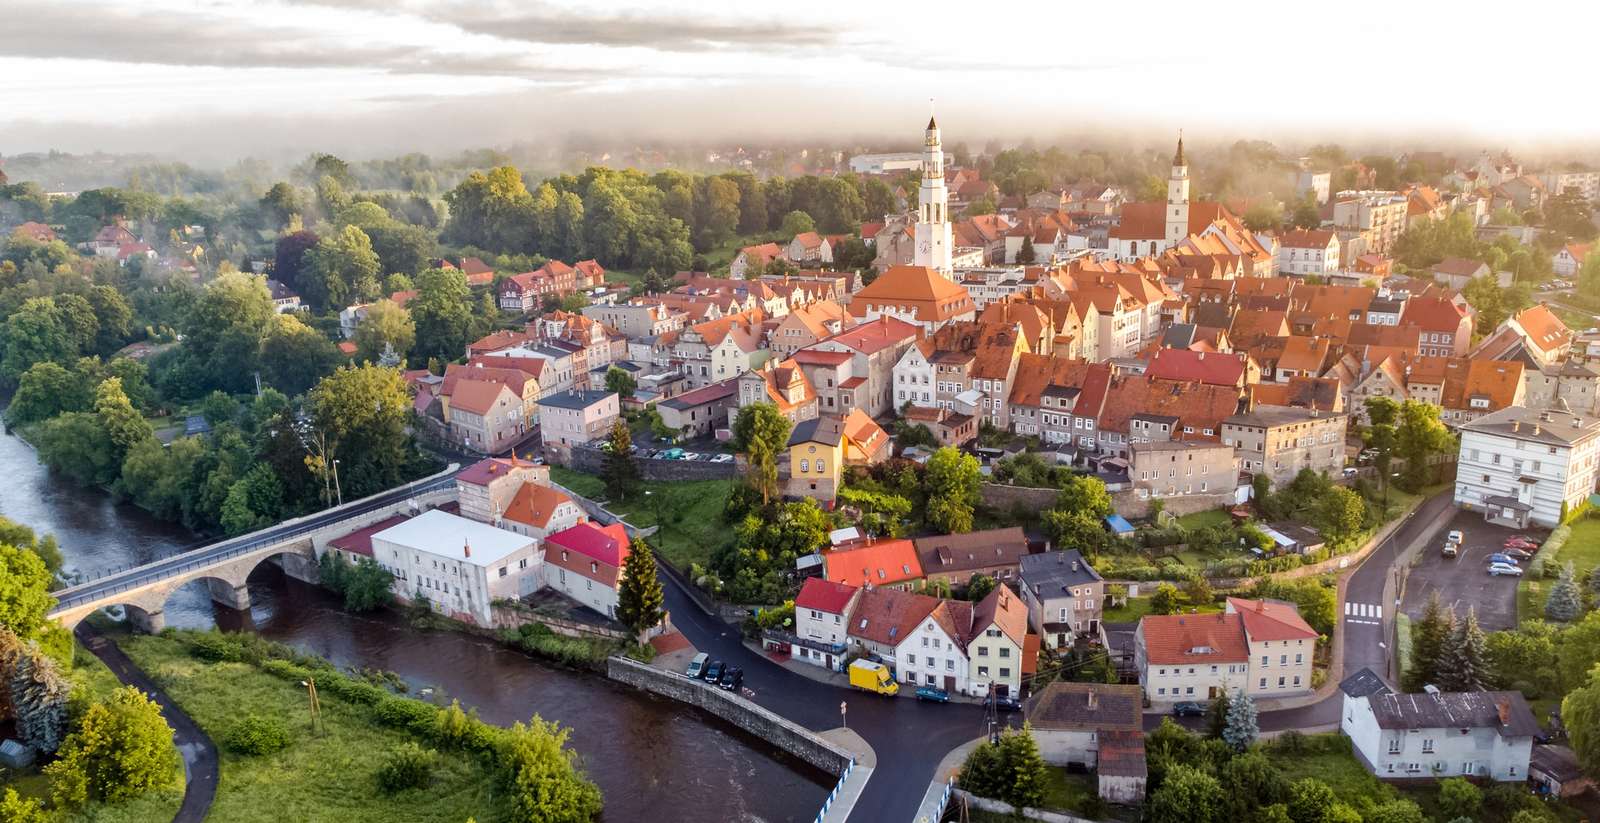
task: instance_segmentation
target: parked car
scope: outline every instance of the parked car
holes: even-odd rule
[[[1506,575],[1519,577],[1523,575],[1523,569],[1514,565],[1503,563],[1492,563],[1487,569],[1489,576],[1497,576]]]
[[[1493,553],[1486,560],[1491,564],[1502,564],[1515,566],[1517,564],[1515,559],[1508,555],[1503,553]]]
[[[1503,545],[1508,548],[1517,548],[1535,552],[1541,544],[1526,536],[1520,535],[1516,535],[1505,540]]]
[[[722,675],[719,679],[718,684],[721,689],[728,691],[737,691],[742,685],[744,675],[742,669],[735,667],[729,667]]]
[[[724,670],[724,663],[720,660],[715,660],[706,667],[703,677],[707,682],[714,684],[718,682]]]
[[[928,701],[944,703],[948,703],[950,699],[949,693],[943,689],[927,686],[916,688],[915,696],[920,701]]]
[[[1451,530],[1447,535],[1447,541],[1458,544],[1462,543],[1464,539],[1463,533],[1459,530]]]
[[[996,697],[994,700],[995,707],[998,712],[1020,712],[1022,709],[1022,702],[1012,697]]]
[[[685,673],[687,677],[697,679],[702,676],[709,660],[708,653],[700,652],[691,661]]]
[[[1342,470],[1342,476],[1345,478],[1354,478],[1359,474],[1359,470],[1354,467],[1347,467]]]
[[[1179,717],[1188,716],[1204,716],[1205,712],[1205,708],[1201,703],[1190,701],[1185,701],[1174,704],[1172,714]]]
[[[1505,548],[1502,553],[1516,561],[1525,561],[1533,557],[1532,553],[1519,548]]]
[[[1458,554],[1458,549],[1457,544],[1448,542],[1446,542],[1441,551],[1442,556],[1450,558],[1455,558]]]
[[[712,458],[712,462],[719,463],[724,463],[733,462],[734,456],[730,454],[720,454]]]
[[[682,452],[678,459],[687,460],[695,460],[699,459],[699,455],[697,453],[689,452]]]

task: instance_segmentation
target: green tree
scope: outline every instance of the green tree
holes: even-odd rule
[[[924,484],[927,501],[926,507],[928,524],[946,533],[963,533],[972,530],[974,509],[978,498],[978,490],[981,479],[980,468],[976,458],[947,445],[936,450],[928,460],[924,474]]]
[[[1336,800],[1333,790],[1326,784],[1316,778],[1306,777],[1293,783],[1290,789],[1290,799],[1288,805],[1289,816],[1294,823],[1329,823],[1329,819]]]
[[[68,701],[72,690],[71,682],[59,671],[54,661],[41,650],[37,643],[29,642],[15,658],[7,683],[10,705],[16,720],[17,733],[22,742],[46,754],[54,752],[61,746],[67,720]]]
[[[1545,604],[1545,617],[1553,621],[1568,623],[1582,615],[1583,608],[1581,593],[1577,584],[1574,563],[1569,560],[1563,566],[1558,580],[1552,587]]]
[[[787,446],[792,423],[771,403],[756,403],[741,407],[735,419],[730,447],[746,456],[746,481],[760,493],[763,505],[769,503],[779,495],[777,461]]]
[[[1166,615],[1176,614],[1181,608],[1181,596],[1178,589],[1170,583],[1164,582],[1158,585],[1151,598],[1151,607],[1153,614]]]
[[[1000,756],[1007,778],[1001,799],[1015,806],[1037,807],[1043,804],[1048,782],[1048,771],[1028,723],[1025,721],[1021,730],[1007,730],[1001,737],[999,744]]]
[[[413,354],[418,360],[436,357],[442,362],[455,361],[464,355],[472,322],[472,314],[469,305],[470,291],[464,273],[454,269],[430,269],[420,274],[417,284],[418,294],[408,305],[415,328],[415,348]]]
[[[1600,660],[1600,611],[1591,611],[1561,634],[1557,649],[1558,664],[1561,687],[1569,691],[1589,683],[1591,671]]]
[[[619,418],[613,425],[607,442],[608,448],[604,454],[602,472],[608,498],[613,501],[625,500],[636,494],[640,480],[640,472],[632,452],[631,433],[627,424]]]
[[[1523,691],[1530,699],[1558,693],[1559,677],[1555,639],[1558,630],[1550,624],[1535,620],[1524,621],[1516,630],[1491,632],[1487,635],[1485,647],[1487,684],[1493,689]]]
[[[1359,493],[1349,488],[1341,486],[1332,486],[1322,497],[1318,505],[1319,513],[1318,521],[1329,536],[1335,539],[1347,538],[1358,532],[1363,524],[1366,512],[1365,502]]]
[[[1423,401],[1407,400],[1401,405],[1396,433],[1397,453],[1407,461],[1403,477],[1409,491],[1418,491],[1425,485],[1430,469],[1428,462],[1432,456],[1454,450],[1455,439],[1439,419],[1440,407]]]
[[[1363,818],[1364,823],[1428,823],[1420,808],[1415,802],[1408,799],[1394,799],[1378,805],[1365,814]]]
[[[1591,773],[1600,771],[1600,678],[1591,673],[1581,686],[1570,691],[1561,701],[1561,714],[1564,726],[1567,730],[1571,746],[1585,770]]]
[[[1421,692],[1426,685],[1437,683],[1440,657],[1452,628],[1452,622],[1441,602],[1438,592],[1433,590],[1419,620],[1413,623],[1411,631],[1412,642],[1410,658],[1404,674],[1404,684],[1406,692]]]
[[[8,422],[16,427],[48,419],[69,411],[87,411],[94,401],[89,382],[81,375],[53,361],[43,361],[33,365],[22,374],[17,389],[5,414]]]
[[[301,192],[289,183],[280,181],[274,184],[259,201],[260,210],[270,218],[275,227],[280,228],[288,225],[294,216],[306,214],[306,204]]]
[[[91,350],[103,356],[109,356],[123,347],[133,335],[133,309],[118,290],[110,286],[98,285],[91,288],[86,296],[96,323],[96,334]]]
[[[310,391],[308,407],[316,430],[326,436],[330,451],[340,460],[339,477],[346,498],[359,498],[397,485],[403,480],[412,455],[407,429],[411,412],[411,401],[408,389],[397,370],[368,364],[342,367],[321,381]]]
[[[365,316],[357,325],[353,339],[357,347],[357,361],[377,362],[386,350],[391,350],[403,360],[411,351],[416,341],[417,331],[410,312],[392,300],[383,299],[369,305]]]
[[[128,686],[116,690],[107,698],[90,706],[73,732],[65,739],[56,761],[46,766],[45,772],[51,779],[53,797],[58,808],[77,809],[91,801],[118,803],[133,799],[170,782],[179,762],[171,731],[158,705],[134,687]]]
[[[1217,774],[1219,784],[1229,788],[1227,820],[1238,821],[1271,819],[1266,807],[1275,806],[1282,811],[1282,820],[1289,820],[1286,804],[1290,798],[1290,783],[1266,755],[1257,749],[1236,756],[1219,766]]]
[[[0,819],[13,823],[55,823],[57,817],[45,809],[42,801],[38,799],[25,799],[14,789],[6,787],[3,799],[0,799]]]
[[[288,395],[301,395],[336,368],[345,358],[335,344],[322,334],[290,315],[279,315],[262,341],[260,357],[261,374],[264,381]]]
[[[796,235],[817,230],[811,215],[802,211],[794,210],[784,215],[779,230],[781,235],[788,238],[792,238]]]
[[[66,364],[78,354],[76,343],[66,326],[61,313],[52,300],[46,297],[35,297],[27,300],[0,325],[0,383],[15,385],[22,375],[36,363],[49,361]]]
[[[1449,641],[1441,651],[1438,669],[1439,688],[1448,691],[1478,691],[1483,689],[1486,672],[1485,649],[1486,641],[1475,616],[1475,607],[1469,607],[1466,617],[1456,625]]]
[[[1479,788],[1464,778],[1456,777],[1443,779],[1439,784],[1438,801],[1440,810],[1450,818],[1466,817],[1475,818],[1481,810],[1483,802],[1482,792]]]
[[[359,613],[374,611],[388,605],[392,600],[394,575],[372,559],[363,557],[352,566],[343,578],[344,607],[348,612]]]
[[[965,592],[965,599],[972,602],[980,602],[992,592],[998,585],[993,577],[980,573],[974,573],[966,583]]]
[[[630,372],[612,365],[606,372],[604,382],[606,390],[617,394],[622,398],[631,398],[637,389],[637,382]]]
[[[1259,728],[1257,724],[1257,712],[1253,699],[1240,688],[1230,699],[1226,725],[1221,738],[1235,751],[1242,752],[1248,749],[1255,741],[1259,735]]]
[[[242,534],[268,526],[280,519],[284,513],[283,488],[275,472],[265,464],[256,464],[238,481],[230,487],[221,509],[221,524],[230,536]]]
[[[1151,795],[1146,819],[1152,823],[1219,823],[1228,798],[1215,777],[1192,766],[1177,765],[1169,768],[1158,789]],[[1307,823],[1296,818],[1294,823]]]
[[[68,412],[45,422],[36,431],[35,444],[41,462],[81,484],[109,483],[117,477],[120,467],[115,459],[116,448],[96,415],[88,412]]]
[[[378,296],[381,267],[370,238],[362,229],[354,225],[346,225],[337,234],[322,238],[308,254],[300,276],[300,292],[309,304],[320,311],[343,307],[353,300],[369,300]]]
[[[502,734],[497,760],[502,764],[505,787],[510,794],[513,820],[519,823],[588,823],[601,812],[602,804],[601,791],[580,771],[575,754],[566,748],[570,732],[554,722],[547,722],[535,715],[527,726],[519,722]]]
[[[110,377],[100,383],[96,392],[95,411],[100,421],[116,450],[113,460],[119,467],[127,450],[137,443],[153,436],[153,426],[135,410],[127,396],[123,391],[120,378]]]
[[[618,589],[617,619],[632,630],[636,637],[641,637],[648,630],[659,624],[663,616],[664,593],[658,578],[653,550],[643,539],[635,539],[625,560]]]
[[[1227,726],[1231,698],[1224,689],[1211,702],[1206,711],[1206,736],[1215,739],[1221,739]]]

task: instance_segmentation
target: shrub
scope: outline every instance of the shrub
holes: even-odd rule
[[[391,696],[386,690],[367,682],[355,680],[338,674],[324,673],[318,683],[319,689],[341,699],[363,705],[374,706]]]
[[[433,732],[438,709],[428,704],[412,699],[388,696],[376,704],[375,717],[383,724],[398,728],[408,729],[425,734]]]
[[[425,749],[413,742],[407,742],[389,752],[380,764],[375,775],[379,789],[388,795],[408,789],[425,786],[429,781],[437,760],[437,753],[430,749]]]
[[[234,724],[227,732],[223,742],[225,747],[229,750],[242,755],[259,756],[274,753],[287,747],[290,742],[290,733],[286,725],[279,720],[254,714],[250,714]]]
[[[74,732],[67,737],[56,761],[46,766],[45,771],[51,781],[52,796],[58,808],[77,809],[92,800],[116,803],[137,797],[169,781],[179,761],[171,730],[161,713],[160,707],[132,686],[118,689],[104,700],[90,707]]]
[[[314,675],[312,671],[303,667],[298,666],[288,661],[272,659],[264,661],[260,664],[260,668],[267,673],[284,680],[295,682],[306,680]]]

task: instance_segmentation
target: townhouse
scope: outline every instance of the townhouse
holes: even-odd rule
[[[615,619],[618,600],[618,591],[624,576],[624,565],[630,552],[629,538],[621,522],[602,527],[591,521],[585,520],[548,536],[544,544],[544,585],[607,617]]]
[[[1233,446],[1211,442],[1177,440],[1162,442],[1138,442],[1131,445],[1128,476],[1139,499],[1166,499],[1191,495],[1215,495],[1233,492],[1239,482]]]
[[[864,589],[852,585],[812,577],[806,579],[795,599],[795,627],[791,655],[805,662],[835,671],[843,669],[849,642],[848,617],[855,611]]]
[[[1331,230],[1316,229],[1312,230],[1297,230],[1285,232],[1281,238],[1277,261],[1279,271],[1284,274],[1301,276],[1312,275],[1324,277],[1334,274],[1340,267],[1340,243],[1337,234]]]
[[[1520,691],[1445,692],[1434,690],[1418,694],[1399,694],[1367,667],[1340,682],[1342,701],[1340,731],[1350,739],[1356,757],[1374,776],[1383,779],[1466,777],[1518,783],[1527,779],[1535,740],[1543,730]]]
[[[924,266],[893,266],[854,296],[849,303],[850,312],[859,322],[871,321],[883,317],[895,318],[914,325],[930,333],[951,322],[975,319],[976,307],[967,291],[959,285],[944,278],[934,269]]]
[[[862,323],[795,353],[791,358],[805,373],[819,399],[819,409],[822,414],[840,414],[851,408],[858,408],[875,418],[885,416],[897,407],[894,398],[894,366],[923,333],[921,327],[892,316],[884,316]]]
[[[1030,551],[1029,543],[1020,526],[954,534],[915,538],[913,542],[926,580],[943,581],[954,587],[965,586],[974,575],[984,575],[1001,582],[1015,582],[1020,562]]]
[[[853,408],[843,417],[829,415],[809,419],[795,426],[787,445],[789,460],[789,479],[786,492],[792,497],[811,497],[830,507],[837,493],[845,465],[867,466],[879,464],[889,458],[892,448],[891,438],[878,424],[858,408]]]
[[[826,300],[796,308],[781,318],[768,334],[769,346],[774,357],[783,359],[822,340],[846,330],[856,325],[855,318],[842,306],[830,300]]]
[[[598,391],[570,391],[544,398],[541,403],[540,421],[542,441],[547,457],[554,462],[564,464],[569,460],[572,449],[607,436],[620,414],[619,396],[614,392]]]
[[[1486,520],[1524,529],[1534,523],[1554,529],[1596,491],[1597,468],[1600,464],[1600,417],[1554,409],[1532,409],[1512,405],[1461,426],[1454,500],[1459,507],[1483,512]]]
[[[1304,468],[1334,476],[1343,466],[1347,416],[1342,413],[1327,413],[1314,409],[1277,406],[1258,406],[1248,412],[1232,415],[1221,421],[1222,442],[1237,449],[1239,471],[1267,475],[1274,489],[1285,485]]]
[[[1018,587],[1027,610],[1030,625],[1048,647],[1058,649],[1070,647],[1078,638],[1099,639],[1105,593],[1104,580],[1076,548],[1025,555],[1020,559]]]
[[[1229,597],[1224,612],[1212,614],[1147,615],[1141,619],[1135,634],[1135,661],[1146,698],[1155,703],[1212,700],[1241,690],[1253,698],[1286,696],[1311,692],[1313,656],[1319,635],[1304,620],[1292,604],[1271,600],[1251,600]]]

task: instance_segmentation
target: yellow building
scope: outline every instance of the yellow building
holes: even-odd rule
[[[852,409],[847,417],[821,417],[801,422],[794,429],[788,444],[790,477],[786,492],[792,497],[812,497],[825,504],[831,504],[835,498],[843,465],[872,465],[887,459],[891,450],[889,434],[860,409]]]

